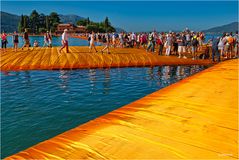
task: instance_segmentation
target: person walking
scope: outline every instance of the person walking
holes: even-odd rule
[[[66,53],[69,53],[68,42],[68,35],[67,31],[69,30],[65,29],[64,30],[64,31],[62,35],[62,46],[59,51],[61,54],[61,50],[64,48],[66,48]]]
[[[23,51],[24,47],[27,47],[29,51],[30,44],[29,35],[28,36],[28,31],[26,28],[25,31],[23,35],[24,43],[23,47],[22,45],[22,49]]]
[[[93,47],[96,53],[99,51],[97,51],[94,43],[95,43],[95,34],[92,30],[92,34],[90,36],[90,40],[89,44],[90,42],[89,48],[89,52],[93,51],[92,50]]]
[[[110,40],[109,42],[110,38],[109,40],[109,35],[107,32],[105,35],[105,46],[101,51],[103,54],[104,50],[107,50],[107,54],[110,54],[109,50]]]

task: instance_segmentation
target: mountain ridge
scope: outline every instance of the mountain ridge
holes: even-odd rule
[[[234,22],[227,24],[223,25],[210,28],[206,30],[203,30],[203,32],[208,33],[216,33],[229,32],[233,32],[238,31],[239,22]]]
[[[1,21],[1,31],[9,32],[13,32],[17,30],[19,21],[20,21],[20,16],[2,11],[0,11]],[[234,31],[238,30],[239,22],[233,22],[228,24],[227,24],[210,28],[208,29],[202,30],[203,32],[208,33],[213,33],[232,32],[236,32]],[[76,25],[76,22],[79,20],[86,19],[86,18],[73,14],[69,14],[65,15],[59,14],[60,20],[63,23],[72,23]],[[118,27],[115,27],[117,33],[125,30]]]

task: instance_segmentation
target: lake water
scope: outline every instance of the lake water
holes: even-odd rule
[[[198,72],[206,68],[205,66],[194,65],[192,66],[165,66],[150,68],[122,68],[100,69],[67,70],[47,71],[31,71],[9,72],[1,72],[1,149],[1,158],[5,157],[25,149],[77,126],[125,105],[138,99]]]
[[[88,41],[77,38],[69,38],[69,45],[74,46],[88,46]],[[43,46],[44,42],[44,37],[42,36],[31,36],[29,37],[31,45],[33,45],[34,41],[37,40],[39,44],[39,46]],[[52,43],[53,46],[59,46],[63,45],[61,43],[61,37],[57,37],[53,36]],[[12,38],[12,36],[9,36],[7,37],[8,41],[7,47],[13,47]],[[17,46],[22,47],[24,43],[23,41],[23,38],[21,37],[19,37],[19,45]],[[95,45],[101,45],[101,43],[96,42]]]
[[[88,46],[88,41],[77,38],[69,38],[69,45],[72,46]],[[32,46],[34,42],[36,39],[39,43],[39,46],[43,46],[44,42],[44,40],[43,36],[30,36],[30,42]],[[54,46],[61,46],[61,37],[53,37],[52,44]],[[207,34],[205,38],[205,42],[206,42],[214,36],[214,37],[221,36],[220,34],[214,34],[216,35],[208,34]],[[8,41],[7,47],[13,47],[12,38],[12,36],[9,36],[7,37]],[[24,45],[22,37],[19,37],[19,47],[22,47],[23,43]],[[103,44],[96,42],[95,45],[100,46]]]

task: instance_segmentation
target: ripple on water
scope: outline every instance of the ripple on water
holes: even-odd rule
[[[167,86],[206,68],[202,66],[161,66],[152,68],[128,68],[76,70],[46,71],[24,71],[18,72],[2,73],[1,78],[1,102],[2,124],[1,128],[2,138],[2,158],[10,155],[63,132],[109,112],[129,103],[145,96],[157,90]]]

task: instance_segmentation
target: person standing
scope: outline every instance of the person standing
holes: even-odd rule
[[[112,44],[115,49],[116,47],[116,35],[113,31],[112,38]]]
[[[19,36],[17,32],[15,30],[14,33],[12,37],[14,46],[14,51],[17,52],[19,40]]]
[[[48,41],[48,47],[52,47],[52,36],[49,32],[49,30],[48,32],[47,30],[46,37]]]
[[[217,56],[217,61],[220,62],[220,54],[218,49],[219,39],[220,39],[218,36],[217,38],[213,38],[212,41],[212,61],[215,62],[215,61],[214,57]]]
[[[28,51],[29,50],[30,44],[29,37],[27,29],[25,29],[25,31],[23,35],[24,43],[23,47],[22,45],[22,51],[24,47],[28,47]]]
[[[69,53],[68,42],[68,35],[67,31],[69,30],[65,29],[64,30],[64,31],[62,35],[62,46],[59,51],[61,54],[61,50],[64,48],[66,48],[66,53]]]
[[[44,42],[43,47],[47,46],[45,45],[49,46],[49,41],[47,40],[49,40],[47,36],[47,33],[45,33],[44,36]]]
[[[186,37],[185,39],[183,32],[179,37],[177,41],[178,43],[178,51],[179,55],[178,58],[179,58],[183,57],[184,59],[188,58],[184,55],[186,51]]]
[[[220,39],[218,45],[218,50],[220,50],[220,55],[222,59],[224,55],[224,49],[226,41],[227,41],[225,37],[225,34],[223,34],[223,35]]]
[[[162,38],[164,38],[160,35],[159,37],[158,35],[157,44],[159,47],[159,49],[158,54],[161,55],[162,55],[163,51],[163,42]]]
[[[178,35],[175,34],[177,33],[173,33],[172,39],[173,47],[173,53],[176,55],[178,55],[178,44],[177,39]]]
[[[150,48],[152,52],[153,50],[153,39],[154,39],[153,35],[154,37],[153,32],[151,32],[148,37],[148,45],[146,51],[148,52]]]
[[[235,53],[234,58],[239,58],[238,56],[239,56],[238,52],[239,52],[238,50],[239,46],[239,38],[238,31],[236,31],[234,37],[234,51]]]
[[[6,52],[6,46],[8,42],[7,41],[7,34],[3,31],[2,35],[1,36],[1,40],[2,46],[1,46],[3,50],[3,52]]]
[[[192,59],[195,60],[196,58],[196,51],[198,46],[198,42],[197,35],[194,35],[192,39]]]
[[[140,44],[140,39],[141,35],[138,33],[136,37],[136,48],[138,48],[139,50]]]
[[[96,53],[97,52],[98,52],[96,49],[94,42],[95,44],[95,35],[93,31],[92,30],[92,34],[90,36],[90,40],[89,44],[90,43],[89,47],[89,51],[90,53],[93,47]]]
[[[168,34],[167,35],[166,42],[165,47],[166,45],[166,54],[164,55],[169,56],[171,51],[172,41],[171,33],[170,33]]]
[[[122,31],[119,35],[119,38],[120,48],[123,48],[124,42],[123,36],[123,32]]]

